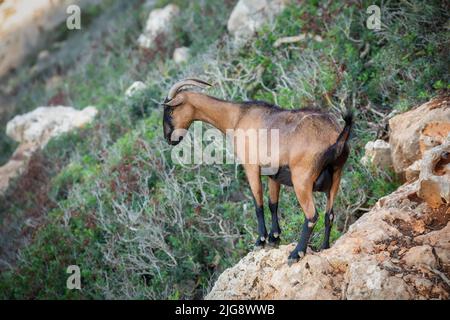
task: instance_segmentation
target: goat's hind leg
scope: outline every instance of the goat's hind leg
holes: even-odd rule
[[[306,254],[308,242],[318,218],[318,214],[315,208],[313,197],[313,182],[316,180],[309,174],[300,172],[298,169],[297,172],[293,171],[292,173],[294,189],[298,200],[305,214],[305,218],[301,233],[300,239],[296,247],[289,255],[288,260],[289,265],[296,262]]]
[[[281,230],[279,226],[278,215],[277,213],[278,209],[278,204],[280,188],[280,183],[269,177],[268,183],[269,191],[269,208],[271,212],[271,217],[272,221],[271,230],[268,237],[268,245],[273,247],[277,247],[280,242],[280,238]]]
[[[325,222],[324,239],[320,249],[328,249],[330,246],[330,238],[331,230],[335,217],[333,210],[333,205],[335,197],[338,191],[340,182],[341,174],[342,169],[338,169],[334,171],[332,179],[332,184],[330,190],[327,194],[327,202],[325,218]]]

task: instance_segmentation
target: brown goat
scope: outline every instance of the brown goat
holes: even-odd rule
[[[259,236],[256,243],[257,247],[265,246],[267,240],[269,245],[279,244],[281,231],[279,226],[277,213],[280,184],[293,186],[298,200],[305,214],[305,220],[299,242],[289,256],[289,263],[296,261],[305,254],[310,236],[318,217],[313,198],[313,191],[325,192],[327,196],[325,223],[325,237],[322,245],[323,249],[329,248],[329,237],[334,217],[333,210],[333,203],[338,190],[343,167],[349,153],[347,143],[352,123],[352,116],[350,112],[344,117],[345,127],[341,130],[331,114],[311,109],[286,110],[263,102],[228,102],[196,92],[181,90],[187,86],[208,87],[208,83],[193,78],[177,82],[170,90],[164,102],[164,115],[163,124],[165,137],[171,145],[177,145],[181,140],[184,134],[179,134],[177,129],[188,129],[193,121],[203,121],[212,125],[224,133],[229,129],[255,129],[278,130],[280,139],[277,157],[279,166],[276,173],[269,175],[269,207],[272,217],[272,227],[268,236],[266,230],[263,207],[263,190],[261,180],[262,163],[249,163],[243,160],[243,164],[255,202]],[[244,155],[237,154],[238,158],[248,155],[250,147],[247,142]]]

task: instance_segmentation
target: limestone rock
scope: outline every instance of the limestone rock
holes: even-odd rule
[[[437,208],[446,203],[450,204],[450,133],[445,144],[443,144],[436,147],[425,152],[423,159],[421,161],[421,168],[419,176],[419,185],[418,196],[425,200],[431,208]]]
[[[145,28],[143,32],[138,39],[138,43],[140,47],[148,49],[153,49],[157,47],[156,41],[159,37],[163,36],[167,36],[172,30],[173,23],[173,19],[178,15],[180,11],[179,7],[173,4],[169,4],[163,8],[157,9],[152,10],[149,15],[146,24]]]
[[[405,175],[406,181],[410,182],[414,180],[418,179],[418,178],[420,174],[420,169],[422,160],[421,159],[414,162],[414,163],[405,169]]]
[[[233,10],[228,21],[227,26],[229,33],[234,36],[236,40],[244,41],[252,37],[258,29],[260,29],[262,25],[270,20],[276,15],[281,12],[289,0],[240,0],[236,5]]]
[[[450,129],[450,97],[441,97],[432,100],[412,110],[394,117],[390,119],[389,123],[390,131],[390,137],[389,144],[391,145],[393,165],[396,172],[403,173],[406,168],[422,157],[422,152],[431,147],[435,146],[439,140],[447,136]]]
[[[139,92],[145,89],[146,89],[146,85],[141,81],[136,81],[129,87],[127,89],[125,93],[125,95],[127,98],[131,98],[132,97]]]
[[[445,143],[447,137],[450,133],[450,121],[446,122],[442,121],[438,121],[432,122],[426,124],[422,130],[419,139],[419,143],[420,151],[422,155],[428,150],[444,143]]]
[[[423,235],[421,235],[415,238],[416,243],[426,244],[433,247],[437,256],[438,256],[440,263],[442,263],[443,267],[450,268],[450,223],[446,223],[448,224],[443,228]],[[450,214],[450,206],[447,209],[447,214]]]
[[[412,298],[411,297],[408,286],[403,279],[394,276],[390,276],[388,271],[385,270],[374,261],[367,260],[363,259],[363,260],[351,264],[346,276],[348,283],[346,290],[346,299],[352,300],[379,299],[399,299],[403,300]]]
[[[175,49],[173,55],[173,59],[175,63],[179,64],[187,62],[190,56],[189,49],[190,48],[184,47],[180,47]]]
[[[389,143],[388,143],[383,140],[379,139],[375,141],[370,141],[366,144],[365,149],[365,154],[361,161],[365,166],[371,164],[379,168],[388,168],[392,167],[391,151]]]
[[[437,264],[437,262],[432,251],[432,247],[428,245],[423,245],[421,246],[417,246],[409,249],[403,258],[403,261],[410,267],[424,265],[435,268]]]
[[[7,123],[6,130],[7,135],[16,141],[23,143],[34,143],[44,147],[50,138],[78,127],[81,127],[92,121],[97,113],[97,108],[90,106],[82,110],[77,110],[71,107],[59,106],[54,107],[40,107],[28,113],[17,116]]]

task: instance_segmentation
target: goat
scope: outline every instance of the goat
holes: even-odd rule
[[[185,86],[196,86],[202,88],[210,87],[211,85],[199,79],[186,79],[173,85],[164,101],[163,127],[165,139],[172,145],[177,145],[182,139],[184,134],[193,121],[202,121],[210,124],[224,133],[229,129],[268,129],[278,129],[280,138],[277,172],[269,176],[268,182],[269,194],[269,205],[272,221],[271,230],[268,236],[265,224],[263,206],[263,194],[261,178],[261,163],[251,164],[244,162],[243,166],[253,195],[258,225],[258,238],[255,245],[258,248],[266,245],[275,246],[279,244],[281,231],[277,215],[280,185],[293,186],[297,199],[304,212],[305,218],[299,242],[288,258],[289,264],[297,261],[305,255],[309,239],[318,218],[318,214],[313,200],[313,191],[326,192],[327,200],[325,218],[325,234],[321,249],[328,249],[330,233],[335,216],[333,212],[333,202],[338,191],[343,167],[349,155],[349,148],[347,144],[352,124],[352,114],[349,110],[344,117],[345,127],[341,130],[331,114],[313,109],[286,110],[263,102],[254,101],[244,102],[229,102],[200,93],[184,90]]]

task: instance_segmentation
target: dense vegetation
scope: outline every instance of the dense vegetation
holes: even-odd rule
[[[404,111],[449,88],[448,67],[448,18],[445,1],[388,1],[382,8],[382,29],[377,31],[366,29],[366,9],[373,1],[350,2],[294,1],[273,22],[269,23],[245,47],[235,48],[226,33],[226,23],[235,2],[219,0],[173,1],[183,8],[172,35],[163,41],[157,50],[145,51],[137,49],[136,41],[150,9],[140,1],[110,1],[89,9],[89,24],[79,33],[62,32],[58,36],[65,45],[51,49],[54,56],[61,57],[37,73],[27,72],[33,61],[7,79],[6,87],[13,93],[20,113],[40,105],[65,104],[81,108],[94,104],[100,111],[95,122],[88,127],[52,140],[43,151],[34,156],[25,175],[15,180],[0,202],[0,254],[12,264],[0,264],[0,298],[201,298],[224,268],[231,266],[253,247],[256,225],[251,197],[241,168],[233,165],[208,165],[185,167],[172,163],[171,150],[162,137],[162,112],[160,103],[174,81],[194,75],[215,82],[209,94],[232,100],[264,99],[288,109],[312,106],[338,113],[348,105],[356,110],[356,124],[351,142],[352,152],[347,164],[335,210],[340,216],[338,230],[333,229],[333,240],[381,197],[395,189],[400,183],[392,173],[360,165],[364,144],[382,133],[387,116],[393,112]],[[303,218],[293,191],[285,189],[280,200],[282,242],[287,243],[297,240]],[[80,266],[82,274],[82,291],[66,289],[66,267],[74,264]],[[189,63],[177,67],[170,58],[173,47],[188,45],[193,52]],[[321,42],[311,39],[274,48],[273,43],[281,37],[301,34],[310,33],[323,37]],[[124,90],[135,80],[144,80],[148,89],[131,99],[124,98]],[[2,134],[0,141],[3,162],[8,158],[15,144]],[[321,219],[313,236],[313,246],[320,243],[324,224]],[[46,86],[45,82],[55,74],[63,79],[54,86]],[[157,0],[158,8],[170,2]],[[318,197],[320,207],[324,208],[324,199]],[[19,249],[21,253],[16,260],[13,253]]]

